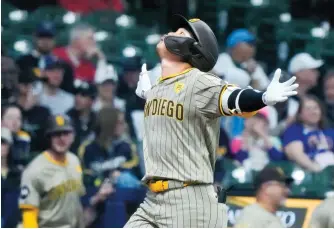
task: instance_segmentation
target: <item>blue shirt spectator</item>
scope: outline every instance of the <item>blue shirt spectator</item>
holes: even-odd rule
[[[307,96],[302,99],[297,116],[297,121],[289,127],[287,129],[283,135],[283,144],[285,148],[285,151],[289,159],[294,161],[299,165],[313,172],[318,172],[329,165],[334,165],[334,158],[333,147],[334,133],[332,129],[327,129],[322,105],[316,97],[311,96]]]

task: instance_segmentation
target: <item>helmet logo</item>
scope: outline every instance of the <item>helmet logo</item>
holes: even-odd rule
[[[65,123],[65,121],[63,117],[59,115],[58,117],[57,115],[55,119],[58,126],[63,126]]]
[[[189,22],[193,23],[201,20],[197,18],[192,18],[194,19],[189,19]]]
[[[276,168],[276,169],[279,174],[283,177],[284,175],[284,171],[279,167]]]
[[[179,82],[176,82],[174,88],[175,93],[178,93],[176,94],[180,93],[180,91],[184,88],[184,84]]]

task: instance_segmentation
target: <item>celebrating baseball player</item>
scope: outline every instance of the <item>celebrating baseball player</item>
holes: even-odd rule
[[[61,115],[57,115],[50,118],[47,133],[47,139],[50,145],[49,149],[37,156],[29,165],[23,174],[21,184],[21,192],[19,202],[23,215],[23,227],[27,228],[46,227],[83,227],[93,221],[92,214],[95,212],[93,207],[105,200],[112,190],[111,185],[106,182],[103,184],[97,194],[90,199],[90,206],[83,210],[80,200],[80,196],[84,194],[85,190],[82,181],[82,173],[79,159],[73,154],[68,151],[73,141],[73,128],[68,117]]]
[[[124,227],[175,227],[227,227],[226,205],[220,199],[213,185],[213,179],[216,151],[218,144],[220,116],[228,116],[235,115],[246,117],[253,115],[260,109],[266,106],[285,101],[290,96],[295,95],[298,85],[294,83],[295,77],[283,83],[278,82],[282,71],[277,69],[272,81],[265,92],[256,91],[250,88],[242,89],[235,85],[231,85],[212,74],[208,73],[215,65],[218,57],[218,45],[214,34],[208,25],[199,19],[186,20],[183,16],[175,15],[174,31],[163,36],[157,46],[157,52],[161,59],[162,75],[158,83],[152,86],[144,64],[135,94],[147,100],[144,111],[145,120],[144,155],[146,173],[143,180],[149,188],[146,198]]]

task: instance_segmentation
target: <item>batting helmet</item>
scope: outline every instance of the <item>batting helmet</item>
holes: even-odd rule
[[[199,19],[192,19],[188,20],[180,15],[175,15],[174,20],[172,26],[174,31],[180,28],[185,28],[192,34],[192,38],[187,37],[171,36],[165,36],[164,41],[165,45],[168,51],[172,53],[182,57],[183,60],[189,63],[200,70],[206,72],[211,70],[215,65],[217,61],[219,52],[218,45],[216,38],[213,32],[209,26],[204,22]]]
[[[71,121],[69,117],[65,115],[53,115],[49,118],[46,133],[47,135],[51,135],[58,132],[70,131],[74,131]]]

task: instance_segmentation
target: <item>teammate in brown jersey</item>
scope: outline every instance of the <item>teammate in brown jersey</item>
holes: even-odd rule
[[[82,172],[79,159],[75,155],[68,151],[73,141],[73,128],[68,117],[61,115],[55,115],[50,118],[47,133],[47,138],[50,142],[50,148],[37,156],[28,166],[23,174],[21,184],[21,192],[19,200],[19,205],[23,215],[23,227],[27,228],[44,227],[84,227],[93,221],[92,213],[96,213],[93,207],[105,200],[112,191],[111,184],[105,181],[97,194],[90,199],[90,207],[83,209],[79,197],[85,193],[85,189],[82,182]]]

